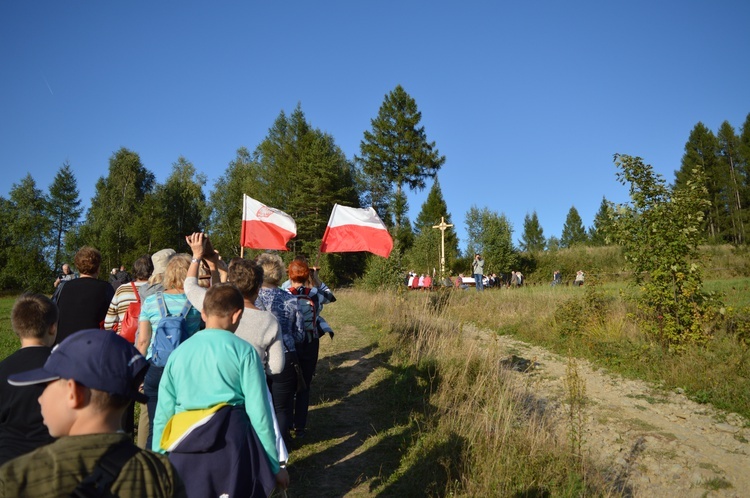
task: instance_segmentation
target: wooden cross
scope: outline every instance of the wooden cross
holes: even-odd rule
[[[444,218],[445,217],[441,217],[441,223],[432,227],[433,228],[441,230],[441,278],[443,278],[445,274],[445,256],[444,237],[446,229],[455,226],[452,224],[446,224]]]

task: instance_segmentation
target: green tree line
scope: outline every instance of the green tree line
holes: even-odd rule
[[[282,111],[270,127],[267,135],[253,150],[241,146],[210,192],[206,192],[207,178],[188,158],[178,156],[167,179],[161,184],[142,162],[137,152],[124,147],[112,153],[106,175],[98,178],[88,209],[84,212],[72,166],[64,163],[45,192],[29,174],[12,187],[7,197],[0,197],[0,209],[6,221],[0,228],[0,288],[18,290],[50,290],[55,273],[84,244],[96,246],[103,254],[102,271],[122,265],[130,266],[137,257],[168,247],[185,251],[184,235],[197,230],[207,231],[225,258],[240,256],[241,201],[243,193],[290,214],[298,224],[298,236],[290,242],[289,256],[301,253],[324,268],[323,277],[333,284],[353,281],[367,271],[369,255],[317,253],[333,204],[375,207],[395,239],[395,249],[388,266],[390,272],[436,273],[441,267],[443,236],[435,227],[442,221],[454,224],[437,177],[446,159],[428,139],[416,101],[399,85],[385,96],[369,130],[364,131],[359,153],[349,160],[331,135],[312,126],[299,105],[289,114]],[[581,245],[605,245],[617,243],[613,227],[613,205],[604,197],[591,227],[586,228],[575,206],[570,208],[560,236],[545,236],[536,211],[526,215],[518,248],[513,242],[513,226],[505,215],[486,207],[472,206],[463,219],[467,231],[466,252],[462,254],[454,225],[444,233],[445,265],[448,273],[467,272],[474,252],[483,253],[488,263],[487,272],[505,273],[515,269],[534,271],[528,255]],[[750,198],[750,114],[738,134],[727,121],[722,124],[716,135],[699,122],[691,132],[672,188],[679,189],[690,183],[697,165],[701,168],[708,198],[701,228],[704,242],[745,244]],[[431,184],[429,194],[414,222],[408,219],[407,192],[425,189]],[[251,258],[258,251],[244,251]]]

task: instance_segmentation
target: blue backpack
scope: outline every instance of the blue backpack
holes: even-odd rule
[[[311,288],[300,287],[298,288],[288,288],[289,292],[297,298],[298,309],[303,318],[303,322],[305,330],[306,343],[319,338],[317,327],[317,316],[318,312],[317,305],[317,300],[310,296]]]
[[[192,306],[189,300],[186,300],[181,312],[177,315],[171,315],[167,310],[162,292],[157,292],[156,297],[161,318],[157,326],[154,336],[152,350],[151,362],[154,366],[161,367],[165,366],[170,354],[183,342],[189,338],[187,328],[186,317]]]

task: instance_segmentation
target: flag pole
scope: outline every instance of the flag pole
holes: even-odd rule
[[[243,242],[245,239],[244,234],[245,236],[245,223],[244,223],[246,212],[246,205],[245,198],[246,196],[243,192],[242,220],[241,229],[241,234],[240,247],[241,245],[240,257],[244,260],[244,246]]]

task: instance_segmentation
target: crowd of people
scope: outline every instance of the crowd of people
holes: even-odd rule
[[[404,283],[408,289],[419,290],[432,290],[437,287],[452,288],[459,290],[465,290],[473,287],[480,292],[488,288],[519,288],[526,285],[525,277],[521,271],[513,270],[509,273],[496,273],[484,274],[484,267],[485,261],[480,254],[475,254],[472,264],[472,274],[468,277],[461,273],[456,276],[451,275],[444,278],[435,280],[428,274],[421,274],[411,271],[406,275]],[[586,274],[580,269],[575,275],[572,286],[583,286]],[[562,273],[558,270],[554,270],[551,286],[563,285]],[[566,285],[571,285],[569,280]]]
[[[15,302],[11,315],[12,328],[21,340],[21,348],[0,363],[0,496],[163,496],[269,496],[275,488],[287,489],[289,448],[299,446],[307,433],[310,392],[318,359],[320,337],[334,332],[320,314],[324,305],[336,301],[332,291],[320,280],[318,268],[310,267],[305,257],[297,257],[286,267],[278,254],[264,253],[253,261],[235,257],[226,265],[204,234],[196,232],[185,237],[192,254],[180,254],[169,248],[138,258],[125,278],[125,267],[111,276],[124,279],[115,286],[98,278],[102,255],[92,247],[82,247],[74,257],[78,278],[65,264],[51,299],[41,294],[24,294]],[[133,416],[139,405],[139,421]]]

